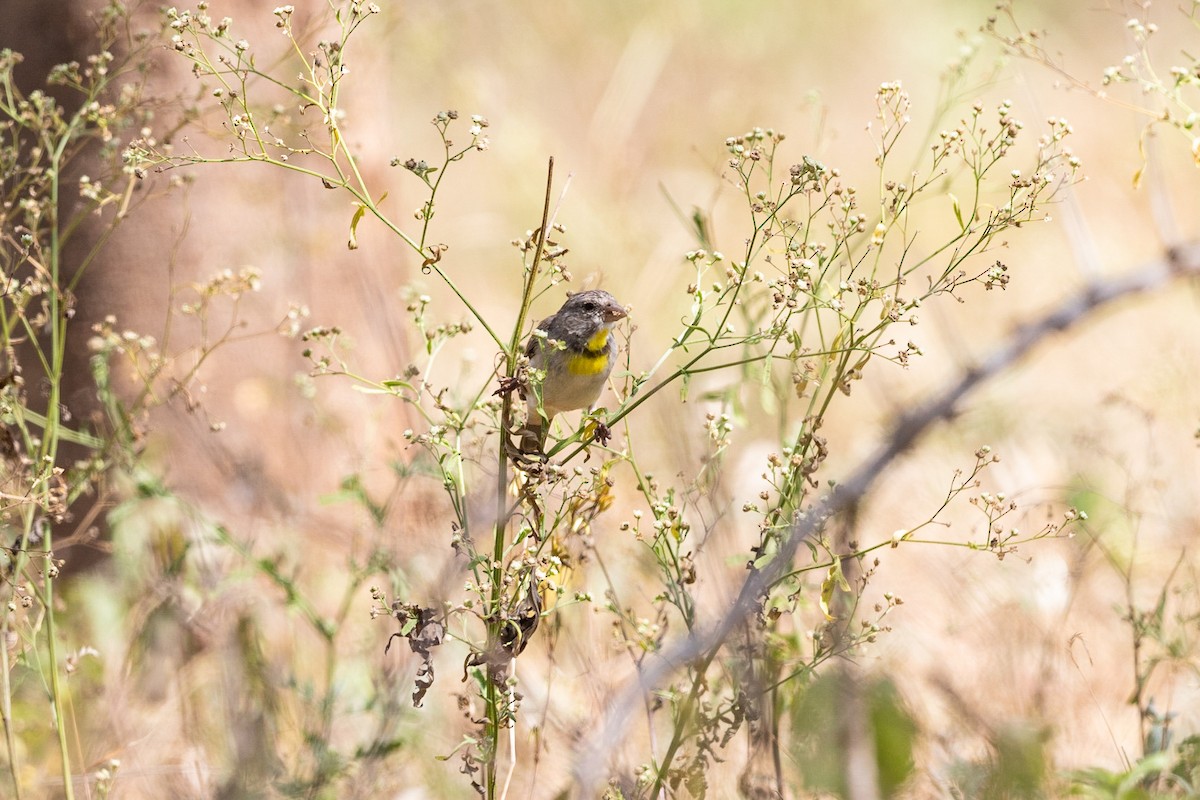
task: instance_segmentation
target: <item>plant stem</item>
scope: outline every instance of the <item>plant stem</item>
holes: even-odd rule
[[[43,492],[49,502],[55,502],[48,496],[53,488],[59,433],[61,380],[63,360],[65,355],[66,315],[61,307],[61,244],[59,234],[59,194],[63,153],[81,119],[77,113],[52,152],[49,175],[51,191],[49,208],[50,258],[50,285],[47,293],[51,339],[50,369],[46,377],[49,385],[41,454]],[[46,629],[51,686],[51,698],[55,720],[66,800],[73,800],[74,794],[64,712],[63,691],[59,669],[57,634],[53,587],[55,570],[53,548],[53,523],[47,520],[43,537],[44,564],[42,600],[46,615]]]
[[[18,778],[19,768],[17,758],[17,751],[13,727],[11,696],[10,665],[7,643],[10,617],[6,612],[0,619],[0,721],[4,725],[6,746],[9,766],[9,774],[13,788],[15,800],[22,800],[21,785]]]
[[[504,622],[503,606],[504,584],[503,564],[507,526],[512,514],[507,507],[509,443],[512,409],[512,392],[504,394],[502,403],[500,441],[495,492],[495,519],[492,562],[489,566],[491,591],[488,627],[488,653],[492,652],[498,645]],[[512,378],[516,371],[520,340],[528,313],[548,232],[554,160],[551,156],[548,165],[547,180],[542,219],[533,260],[525,277],[521,305],[505,351],[506,377]],[[485,788],[489,800],[496,796],[496,762],[499,749],[499,736],[502,723],[500,705],[505,696],[493,682],[490,668],[486,668],[485,696],[487,711],[487,738],[489,757],[485,765]]]

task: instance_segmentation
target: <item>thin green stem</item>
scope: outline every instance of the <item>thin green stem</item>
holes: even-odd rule
[[[61,308],[62,288],[60,277],[61,263],[61,243],[59,237],[59,195],[63,152],[73,135],[80,118],[78,113],[53,150],[50,162],[50,221],[49,230],[50,236],[48,305],[51,340],[50,348],[52,367],[46,375],[49,388],[39,467],[43,475],[41,492],[48,503],[52,501],[49,496],[53,483],[59,438],[60,400],[63,359],[65,355],[66,316]],[[59,669],[58,636],[54,603],[54,576],[56,572],[53,550],[53,523],[47,519],[43,539],[44,554],[42,600],[46,615],[46,629],[51,688],[51,699],[55,718],[64,786],[64,797],[73,800],[74,794],[65,715],[64,690]]]
[[[500,442],[497,458],[497,476],[495,488],[495,516],[492,561],[490,565],[490,586],[488,634],[489,651],[497,646],[504,623],[504,564],[507,527],[512,514],[507,508],[509,441],[512,411],[512,392],[507,392],[502,401]],[[520,343],[548,232],[554,160],[551,156],[548,163],[547,179],[541,226],[533,259],[525,275],[521,304],[505,353],[506,377],[513,377],[516,370]],[[488,759],[485,765],[485,787],[489,800],[495,797],[500,730],[503,725],[500,706],[507,696],[495,685],[489,668],[486,672],[485,697],[487,712]]]
[[[0,648],[0,714],[5,732],[5,741],[9,767],[9,773],[15,800],[22,800],[21,782],[18,777],[20,770],[20,763],[15,739],[12,703],[11,665],[9,659],[9,649],[6,645]],[[4,612],[0,617],[0,641],[7,642],[10,629],[11,614]]]

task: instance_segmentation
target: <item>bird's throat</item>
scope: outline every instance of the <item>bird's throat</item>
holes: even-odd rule
[[[569,354],[568,370],[571,374],[588,376],[600,374],[608,368],[611,353],[608,344],[609,330],[602,328],[587,343],[583,351]]]

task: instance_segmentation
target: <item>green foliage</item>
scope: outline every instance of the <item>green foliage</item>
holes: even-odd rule
[[[372,216],[404,242],[462,303],[463,322],[434,323],[430,298],[414,292],[408,310],[425,349],[398,377],[363,376],[342,350],[338,327],[315,328],[304,335],[315,376],[349,378],[365,391],[394,397],[416,412],[423,425],[404,434],[434,469],[452,512],[450,548],[466,562],[466,595],[437,609],[374,589],[376,613],[396,615],[411,646],[425,660],[414,697],[419,702],[433,686],[431,648],[453,638],[466,646],[464,670],[476,680],[486,713],[459,755],[474,787],[489,797],[499,792],[501,738],[520,716],[520,701],[510,682],[510,663],[563,603],[576,541],[589,542],[593,521],[611,507],[616,481],[632,481],[645,503],[624,526],[644,547],[662,585],[648,611],[635,610],[610,583],[603,608],[634,665],[662,648],[669,628],[695,626],[697,519],[710,516],[705,491],[718,477],[739,410],[757,401],[742,386],[756,386],[779,418],[780,449],[767,460],[764,491],[740,504],[760,535],[748,561],[753,571],[772,563],[791,525],[811,502],[831,445],[819,431],[829,413],[867,373],[868,363],[906,365],[922,352],[908,331],[919,325],[918,308],[940,298],[959,300],[970,286],[1002,290],[1010,279],[1002,262],[968,266],[999,244],[999,236],[1036,219],[1080,166],[1064,143],[1071,126],[1056,119],[1038,142],[1021,148],[1025,135],[1007,100],[988,114],[979,102],[935,143],[919,170],[892,164],[911,117],[909,96],[897,82],[880,85],[874,126],[877,196],[858,191],[840,172],[805,154],[792,164],[782,160],[782,133],[760,128],[726,140],[728,180],[745,199],[744,244],[733,258],[715,249],[705,220],[696,220],[701,248],[686,253],[679,282],[691,305],[681,326],[646,370],[627,357],[616,408],[594,411],[580,428],[551,444],[545,461],[510,460],[510,438],[524,425],[525,404],[511,401],[516,394],[537,396],[541,377],[522,354],[533,300],[572,278],[563,258],[569,250],[549,211],[550,184],[541,227],[515,240],[522,300],[513,324],[487,319],[432,229],[439,185],[470,152],[487,150],[486,119],[472,116],[467,147],[452,145],[458,113],[440,112],[432,121],[444,145],[439,159],[391,159],[419,179],[428,195],[414,215],[419,229],[407,233],[383,211],[384,194],[373,189],[341,130],[340,93],[351,79],[344,64],[353,34],[378,10],[357,0],[337,9],[338,34],[306,58],[293,30],[290,6],[275,10],[299,79],[262,68],[254,46],[235,36],[233,21],[209,19],[206,8],[168,11],[167,25],[174,46],[214,102],[193,112],[200,118],[215,113],[233,141],[229,155],[183,154],[146,138],[132,143],[126,156],[141,169],[260,162],[307,176],[352,198],[351,249],[363,220]],[[811,672],[828,659],[872,641],[885,628],[876,621],[853,627],[856,598],[872,575],[866,554],[909,537],[859,544],[823,532],[809,544],[810,562],[789,570],[770,592],[751,640],[789,642],[791,629],[814,630],[810,653],[793,646],[761,664],[753,649],[722,667],[723,644],[689,662],[651,722],[666,734],[666,747],[639,770],[647,795],[657,796],[665,784],[703,794],[707,768],[765,701],[762,667],[778,682]],[[686,396],[698,375],[725,377],[704,399],[724,410],[708,417],[709,450],[699,471],[666,483],[641,467],[629,418],[646,400],[671,387]],[[493,375],[464,386],[457,367],[438,358],[452,338],[478,339],[504,355]],[[960,184],[950,236],[927,241],[921,210],[949,181]],[[1002,555],[1023,538],[989,533],[1011,509],[985,493],[980,499],[990,531],[976,547]],[[894,789],[908,773],[900,767],[911,738],[898,720],[895,742],[881,732],[880,747],[889,754],[881,779]],[[378,523],[385,515],[356,478],[348,478],[341,496],[361,503]],[[276,112],[276,94],[316,112],[302,122]],[[484,524],[470,511],[472,496],[491,492],[495,514]],[[990,457],[986,452],[957,491],[969,491]],[[284,578],[270,560],[259,559],[259,569],[277,585]],[[610,446],[604,433],[621,425],[625,444]],[[900,601],[891,598],[875,612],[880,619]],[[875,698],[880,716],[890,714],[887,698]],[[1030,538],[1063,533],[1055,524]]]
[[[798,527],[837,485],[827,465],[854,448],[828,431],[864,379],[922,358],[923,310],[1006,288],[1016,277],[997,256],[1007,239],[1038,220],[1080,173],[1068,121],[1052,116],[1035,140],[1008,101],[939,108],[940,131],[911,143],[913,103],[899,81],[879,85],[871,134],[873,167],[839,168],[790,149],[782,132],[758,127],[724,140],[724,178],[744,205],[726,252],[704,212],[683,215],[696,240],[668,282],[687,308],[675,331],[623,344],[614,404],[554,430],[544,459],[514,447],[545,377],[525,355],[536,300],[572,284],[567,233],[552,213],[553,161],[539,228],[516,236],[510,268],[493,273],[522,298],[514,316],[489,317],[483,288],[447,253],[453,233],[436,225],[443,184],[490,147],[487,119],[440,110],[431,118],[440,153],[386,161],[419,189],[421,203],[403,225],[374,181],[378,168],[344,136],[348,57],[378,6],[351,0],[330,3],[333,35],[309,49],[288,5],[273,10],[284,53],[267,52],[238,37],[234,20],[211,18],[207,3],[164,11],[165,38],[201,86],[188,117],[222,132],[184,148],[150,130],[137,74],[110,51],[124,16],[115,4],[99,20],[101,52],[86,65],[60,65],[49,79],[80,94],[76,113],[39,92],[22,97],[11,80],[19,55],[0,53],[0,162],[4,169],[0,400],[2,617],[0,658],[8,775],[19,799],[24,766],[57,762],[68,798],[77,778],[64,720],[94,722],[105,667],[86,646],[65,655],[68,640],[111,635],[148,708],[171,691],[163,674],[189,673],[189,741],[203,752],[220,796],[340,797],[373,792],[372,777],[425,767],[413,752],[438,705],[460,713],[459,784],[438,788],[502,798],[519,766],[516,727],[532,731],[533,771],[556,743],[543,728],[562,693],[542,691],[543,720],[531,713],[515,666],[533,641],[552,655],[572,605],[588,607],[633,676],[650,675],[676,639],[698,644],[644,691],[644,731],[625,744],[626,767],[603,760],[604,797],[702,797],[717,792],[714,775],[741,737],[748,753],[740,787],[746,796],[776,796],[795,784],[822,796],[855,797],[857,776],[882,798],[918,791],[923,730],[893,681],[828,662],[865,652],[889,627],[902,598],[887,592],[875,606],[862,604],[886,549],[932,544],[1006,557],[1027,543],[1085,532],[1126,588],[1120,615],[1132,634],[1135,709],[1141,715],[1145,756],[1119,773],[1096,767],[1056,776],[1049,728],[1032,722],[986,731],[987,757],[959,758],[950,776],[958,797],[1082,797],[1181,797],[1197,785],[1196,737],[1173,745],[1175,710],[1157,711],[1149,689],[1167,670],[1196,671],[1194,583],[1179,564],[1147,606],[1137,586],[1134,555],[1115,549],[1103,499],[1082,487],[1042,526],[1022,531],[1017,500],[983,486],[999,457],[984,446],[951,479],[943,501],[889,534],[855,527],[854,512],[820,519],[793,558]],[[99,249],[68,265],[63,250],[88,215],[100,214],[108,232],[134,208],[135,185],[156,172],[248,163],[288,171],[348,199],[347,248],[365,247],[362,226],[379,223],[454,300],[449,311],[413,285],[402,318],[417,344],[396,374],[374,375],[357,363],[336,324],[302,333],[311,378],[347,382],[379,403],[402,404],[412,423],[383,493],[365,472],[352,472],[323,502],[361,517],[373,544],[311,564],[284,546],[266,545],[175,494],[141,454],[152,407],[179,400],[192,412],[201,369],[214,350],[246,337],[238,310],[263,279],[256,270],[221,270],[207,281],[170,288],[168,323],[160,339],[121,329],[112,317],[94,327],[91,370],[105,425],[75,425],[62,412],[63,363],[77,282]],[[418,491],[431,483],[442,493],[436,516],[446,560],[460,568],[432,594],[379,546]],[[57,545],[77,498],[105,494],[114,555],[105,578],[56,597]],[[700,458],[671,474],[652,470],[637,415],[662,392],[706,407]],[[728,635],[706,644],[706,550],[713,541],[735,542],[739,580],[770,574],[746,618],[726,619]],[[402,675],[364,646],[351,620],[367,594],[373,616],[397,626],[388,644],[415,654],[416,675]],[[774,447],[749,470],[759,478],[729,487],[730,453],[752,418],[769,418]],[[112,172],[78,180],[78,197],[65,198],[65,171],[86,146],[96,145]],[[592,537],[602,523],[636,543],[638,563],[609,564]],[[1187,75],[1178,75],[1162,122],[1185,131]],[[466,371],[455,355],[461,344],[498,355],[483,375]],[[591,561],[605,580],[602,597],[573,589],[572,575]],[[933,534],[960,503],[977,513],[973,529]],[[105,796],[118,766],[115,759],[88,773],[89,791]],[[443,651],[462,659],[461,683],[436,674]],[[1004,39],[1016,53],[1044,57],[1033,38]],[[295,336],[306,313],[295,306],[276,327]],[[288,626],[284,638],[256,610],[269,605]],[[180,320],[196,323],[194,343],[178,345]],[[27,724],[48,695],[54,719]],[[962,72],[951,72],[943,95],[960,95]],[[622,569],[638,570],[637,592],[627,591]],[[67,463],[63,444],[80,447],[86,456]],[[1122,68],[1111,81],[1145,78]],[[1133,28],[1143,46],[1153,30]],[[219,635],[204,623],[224,617]],[[47,386],[44,402],[27,387]]]
[[[15,797],[23,796],[17,765],[25,758],[47,766],[57,760],[67,798],[73,797],[72,760],[64,723],[71,698],[66,676],[76,670],[86,651],[68,655],[59,631],[55,581],[64,562],[54,549],[88,533],[73,527],[71,508],[79,499],[104,494],[104,470],[122,458],[119,439],[81,427],[64,406],[65,362],[76,304],[74,290],[101,248],[96,246],[69,261],[66,254],[89,217],[101,216],[109,234],[129,211],[136,178],[133,169],[114,161],[121,132],[146,120],[137,59],[120,58],[114,50],[133,45],[124,40],[124,12],[115,2],[95,16],[95,52],[84,64],[73,62],[54,66],[47,78],[48,86],[60,87],[71,106],[61,104],[45,89],[22,93],[13,74],[22,56],[8,49],[0,53],[0,193],[0,269],[4,286],[0,298],[0,539],[0,600],[0,693],[5,711],[5,753]],[[10,703],[40,683],[55,717],[53,742],[35,735],[21,748],[15,735]],[[78,175],[78,163],[89,148],[96,148],[103,174]],[[74,445],[79,455],[67,456],[67,445]],[[85,682],[92,673],[85,669],[78,677]]]
[[[919,733],[916,723],[905,707],[894,684],[883,678],[873,679],[866,685],[852,685],[855,679],[844,673],[828,670],[809,685],[797,688],[789,710],[792,731],[791,756],[795,759],[804,787],[811,792],[844,798],[853,796],[848,775],[868,767],[874,771],[881,798],[899,797],[914,768],[914,752]],[[857,759],[852,765],[848,760],[851,750],[857,753],[865,751],[867,763]],[[855,737],[863,740],[852,744]]]

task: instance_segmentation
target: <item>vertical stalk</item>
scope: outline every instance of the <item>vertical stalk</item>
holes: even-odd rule
[[[4,726],[9,766],[9,774],[13,788],[15,800],[22,800],[21,785],[18,775],[20,770],[17,759],[17,750],[13,728],[12,706],[11,702],[12,690],[9,656],[7,644],[11,616],[4,612],[0,617],[0,721]],[[14,568],[13,575],[19,575],[22,569]]]
[[[60,292],[61,244],[59,225],[59,211],[62,156],[78,119],[76,115],[52,152],[50,166],[49,234],[50,238],[48,299],[51,337],[50,370],[47,376],[49,387],[40,459],[43,476],[42,492],[45,497],[52,491],[59,435],[58,431],[62,368],[65,349],[65,330],[66,316],[63,312]],[[42,538],[44,555],[42,600],[46,614],[46,628],[52,704],[59,747],[66,800],[74,800],[73,787],[63,699],[63,688],[60,674],[53,587],[55,572],[53,550],[53,523],[47,520]]]
[[[495,490],[495,521],[492,562],[489,566],[491,593],[487,640],[489,654],[498,645],[504,620],[502,612],[504,583],[503,566],[507,525],[512,513],[507,507],[508,471],[508,441],[512,410],[512,392],[504,394],[502,402],[500,441],[498,451],[497,480]],[[548,232],[554,161],[552,156],[549,160],[542,219],[533,260],[525,277],[521,303],[505,355],[506,367],[505,376],[511,378],[515,374],[519,352],[520,341],[525,325]],[[485,786],[489,800],[496,796],[496,764],[502,720],[499,706],[506,696],[492,681],[490,667],[486,667],[485,702],[487,709],[487,743],[488,757],[485,763]]]

